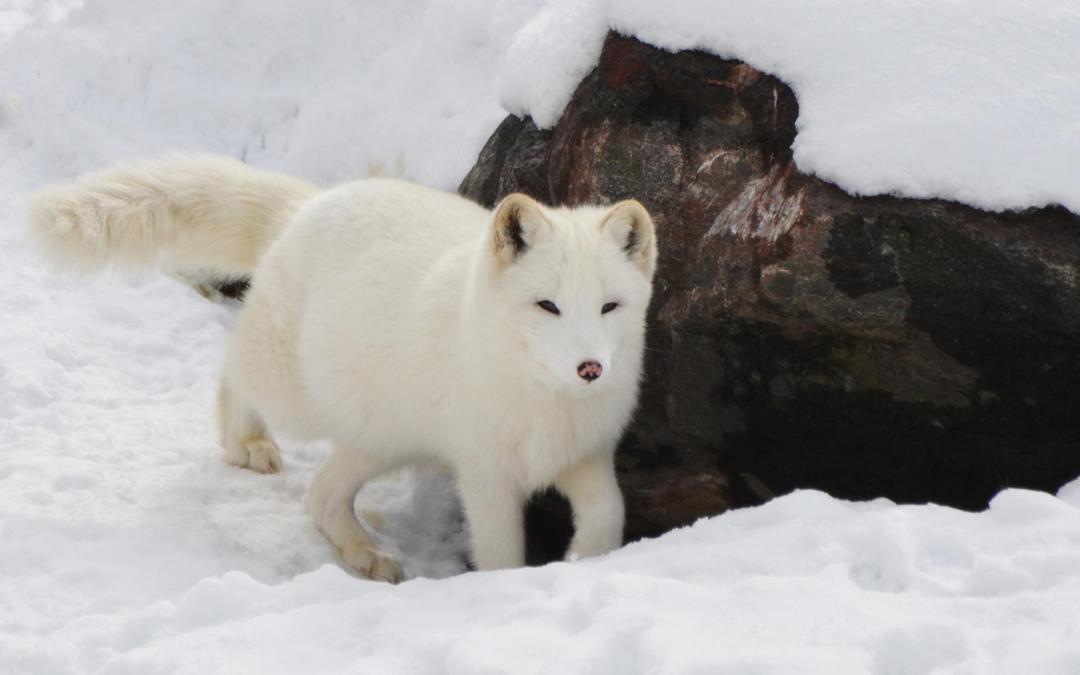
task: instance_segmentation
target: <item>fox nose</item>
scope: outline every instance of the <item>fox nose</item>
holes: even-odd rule
[[[579,376],[587,382],[591,382],[599,378],[603,372],[603,368],[601,364],[595,361],[586,361],[579,364],[577,371]]]

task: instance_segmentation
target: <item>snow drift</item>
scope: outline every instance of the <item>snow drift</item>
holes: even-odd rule
[[[744,59],[793,83],[802,107],[795,152],[800,165],[855,191],[944,196],[995,209],[1056,202],[1080,212],[1077,58],[1080,15],[1068,2],[758,2],[476,2],[320,3],[19,0],[0,12],[0,315],[0,671],[22,673],[399,672],[1060,673],[1080,671],[1080,484],[1073,482],[1059,496],[1006,490],[982,513],[877,502],[856,505],[806,491],[628,547],[604,559],[488,574],[464,574],[464,533],[448,477],[418,472],[367,488],[360,500],[382,510],[385,534],[415,580],[394,587],[357,580],[342,571],[304,513],[303,488],[326,448],[286,443],[286,472],[274,478],[222,465],[213,441],[212,404],[217,365],[231,315],[166,279],[57,279],[23,240],[18,203],[27,189],[117,161],[173,148],[223,153],[326,183],[376,171],[453,188],[506,108],[551,125],[611,26],[670,49],[697,47]]]
[[[33,182],[175,147],[228,153],[265,168],[290,170],[316,181],[339,181],[376,170],[446,188],[455,187],[505,110],[532,115],[541,127],[554,124],[580,79],[593,67],[609,27],[667,49],[701,49],[741,59],[790,83],[801,102],[794,156],[799,166],[856,193],[950,198],[993,210],[1059,203],[1080,213],[1080,137],[1075,110],[1080,109],[1080,13],[1066,0],[1019,3],[1001,0],[883,2],[768,0],[753,3],[707,0],[594,0],[356,3],[338,0],[299,4],[284,2],[163,2],[50,0],[33,4],[24,0],[0,16],[0,122],[5,128],[2,166]]]

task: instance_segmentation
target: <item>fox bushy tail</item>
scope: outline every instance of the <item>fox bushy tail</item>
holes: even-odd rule
[[[298,208],[320,191],[304,180],[257,170],[231,158],[206,155],[172,155],[159,160],[134,163],[86,175],[71,184],[47,188],[32,196],[28,213],[31,232],[55,262],[79,271],[92,271],[110,264],[125,267],[147,267],[163,259],[173,270],[204,270],[237,276],[249,274]]]

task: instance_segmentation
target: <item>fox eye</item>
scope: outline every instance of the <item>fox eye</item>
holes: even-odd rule
[[[608,302],[602,306],[601,313],[606,314],[616,309],[620,305],[615,302]]]
[[[548,300],[543,300],[536,303],[539,307],[548,312],[555,315],[560,315],[561,313],[558,307],[552,302]]]

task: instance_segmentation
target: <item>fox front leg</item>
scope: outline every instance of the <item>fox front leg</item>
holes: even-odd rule
[[[568,553],[568,558],[600,555],[618,548],[622,542],[625,513],[622,494],[616,480],[613,453],[605,453],[572,467],[561,474],[556,481],[555,487],[569,499],[572,509],[575,532]]]
[[[459,486],[470,533],[473,562],[477,570],[485,570],[521,567],[525,562],[523,508],[524,498],[513,486],[495,476],[482,474],[464,474],[459,477]]]

